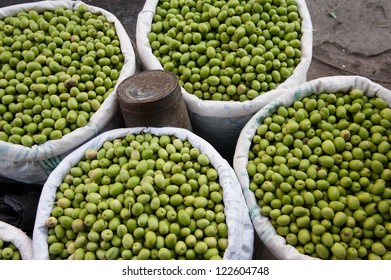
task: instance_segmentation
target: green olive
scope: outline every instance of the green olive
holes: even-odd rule
[[[384,99],[376,97],[368,97],[360,88],[344,92],[311,94],[293,102],[289,107],[278,106],[260,122],[251,141],[247,169],[250,182],[249,186],[261,208],[260,213],[268,218],[278,234],[282,236],[301,253],[323,259],[377,259],[388,258],[388,242],[387,227],[390,223],[389,198],[387,184],[391,178],[388,173],[389,161],[389,146],[387,142],[391,134],[387,119],[389,111]],[[291,48],[300,42],[293,41],[291,46],[284,50],[292,52]],[[375,114],[373,108],[383,113]]]
[[[28,18],[23,13],[4,17],[1,22],[8,22],[0,32],[0,38],[4,38],[0,59],[1,64],[0,77],[0,86],[6,93],[1,95],[2,107],[0,111],[0,117],[12,123],[15,111],[27,113],[38,127],[33,127],[25,116],[26,127],[19,126],[11,132],[7,127],[2,126],[0,133],[2,140],[29,147],[42,144],[49,140],[56,140],[79,127],[85,126],[94,112],[98,110],[102,102],[113,89],[123,64],[124,59],[120,49],[115,44],[117,36],[114,26],[103,15],[86,12],[82,14],[71,9],[60,8],[55,12],[47,10],[40,11],[32,10],[28,11],[34,17]],[[101,87],[96,86],[96,93],[92,94],[88,94],[84,82],[101,78],[99,72],[93,69],[105,67],[107,73]],[[95,42],[91,42],[86,36],[80,36],[83,30],[88,28],[87,34],[96,35]],[[66,120],[60,120],[53,131],[51,122],[59,120],[59,111]],[[10,31],[22,27],[26,30],[26,34],[15,33]],[[99,60],[94,53],[94,43],[98,46]],[[101,52],[101,45],[104,45],[108,52]],[[72,111],[69,115],[65,116],[65,110]],[[81,5],[83,11],[89,8],[85,5]],[[87,89],[92,92],[95,88]],[[96,94],[101,95],[98,100]],[[43,130],[41,126],[48,128]]]
[[[218,171],[211,165],[208,156],[186,141],[169,135],[157,136],[146,134],[130,134],[121,139],[106,140],[99,149],[87,149],[82,159],[70,169],[56,193],[56,201],[51,214],[46,223],[49,229],[47,242],[51,249],[50,259],[119,259],[123,258],[152,259],[222,259],[227,246],[228,230],[223,201],[223,190],[219,183]],[[197,176],[196,171],[183,172],[185,164],[193,167],[197,163],[202,173]],[[157,168],[156,159],[162,160],[161,168]],[[175,156],[175,162],[169,158]],[[64,249],[67,253],[61,254]],[[59,126],[60,122],[54,125]]]
[[[273,89],[292,75],[293,71],[300,62],[302,54],[300,49],[302,32],[301,30],[302,20],[297,12],[297,2],[289,4],[293,12],[287,13],[288,7],[281,1],[274,3],[272,11],[269,2],[260,3],[252,1],[248,3],[234,1],[225,2],[214,5],[209,4],[201,7],[204,3],[200,1],[190,1],[195,9],[190,9],[190,4],[179,0],[177,5],[168,5],[159,2],[156,6],[156,12],[151,24],[151,33],[147,36],[155,55],[163,68],[178,75],[180,83],[189,94],[193,94],[201,99],[210,99],[218,101],[231,100],[240,102],[253,99],[265,92]],[[202,91],[197,90],[198,84],[204,85]],[[201,69],[200,73],[193,73],[194,68]],[[281,15],[276,15],[262,10],[277,12]],[[179,19],[174,14],[186,15]],[[255,67],[257,71],[251,71]],[[231,7],[234,2],[235,8]]]

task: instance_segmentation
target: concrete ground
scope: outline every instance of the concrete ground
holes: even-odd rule
[[[309,70],[307,79],[311,79],[324,76],[337,75],[358,75],[363,76],[390,89],[391,83],[391,1],[387,0],[347,0],[343,1],[335,0],[312,0],[306,2],[310,13],[313,27],[313,52],[312,63]]]

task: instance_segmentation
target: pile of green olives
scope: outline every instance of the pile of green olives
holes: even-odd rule
[[[209,161],[209,157],[189,142],[170,135],[155,136],[149,133],[129,134],[122,138],[105,141],[100,149],[87,149],[79,163],[70,168],[69,172],[58,187],[54,204],[46,223],[48,230],[47,240],[50,259],[101,260],[132,259],[151,259],[155,260],[182,259],[196,260],[201,259],[213,260],[222,259],[228,244],[228,228],[224,211],[223,190],[219,182],[219,174]]]
[[[296,247],[299,252],[319,259],[391,259],[391,145],[391,110],[384,99],[375,96],[369,97],[360,88],[344,92],[313,94],[295,102],[290,107],[278,106],[277,111],[262,119],[252,140],[247,168],[250,179],[250,190],[254,192],[262,215],[268,217],[278,234],[285,238],[286,243]]]
[[[80,4],[76,10],[67,9],[59,7],[52,11],[39,11],[35,10],[23,11],[14,16],[10,16],[0,19],[0,140],[29,147],[42,144],[49,140],[56,140],[78,128],[86,125],[91,117],[100,107],[106,98],[113,90],[124,62],[124,58],[120,48],[120,43],[113,23],[108,22],[104,15],[91,13],[85,4]]]

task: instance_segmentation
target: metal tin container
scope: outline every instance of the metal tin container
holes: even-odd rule
[[[181,89],[178,82],[178,77],[174,74],[170,72],[162,70],[146,70],[138,73],[124,80],[119,86],[117,92],[117,96],[126,127],[179,127],[191,130],[191,125],[186,105],[182,97]]]

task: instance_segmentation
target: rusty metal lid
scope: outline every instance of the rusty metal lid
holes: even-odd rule
[[[118,87],[117,96],[120,102],[120,106],[127,111],[135,113],[155,112],[167,109],[168,107],[173,106],[181,96],[180,88],[178,84],[178,77],[173,73],[162,70],[147,70],[135,74],[122,81]]]

